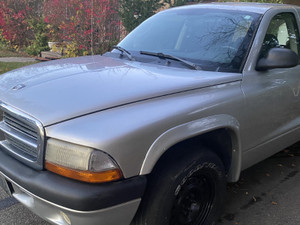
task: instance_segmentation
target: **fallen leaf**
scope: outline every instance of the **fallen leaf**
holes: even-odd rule
[[[272,205],[278,205],[278,203],[274,201],[272,201]]]
[[[246,192],[244,193],[247,195],[250,193]]]
[[[268,173],[266,173],[266,176],[268,177],[272,176]]]

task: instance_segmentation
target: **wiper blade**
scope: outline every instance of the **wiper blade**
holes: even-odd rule
[[[197,70],[202,70],[202,68],[196,64],[192,62],[186,60],[178,57],[176,56],[166,54],[162,53],[158,53],[145,51],[140,51],[140,54],[154,56],[162,58],[166,58],[171,59],[182,62],[182,63],[191,68]]]
[[[112,46],[113,49],[115,49],[119,50],[122,54],[121,53],[122,57],[124,54],[125,52],[125,54],[129,59],[129,60],[133,61],[131,60],[135,60],[134,59],[129,51],[119,46]]]

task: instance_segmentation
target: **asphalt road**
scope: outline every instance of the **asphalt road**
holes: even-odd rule
[[[223,214],[217,225],[300,225],[300,219],[300,143],[298,145],[282,152],[248,169],[242,173],[240,181],[237,183],[228,185],[227,199]],[[0,225],[49,225],[49,224],[33,214],[23,206],[0,190]]]

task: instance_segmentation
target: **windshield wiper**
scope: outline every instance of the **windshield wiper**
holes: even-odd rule
[[[121,53],[122,57],[124,54],[125,52],[125,54],[129,59],[129,60],[133,61],[131,60],[135,60],[134,59],[131,54],[130,52],[123,48],[119,46],[112,46],[113,49],[115,49],[119,50],[122,54]]]
[[[158,53],[145,51],[140,51],[140,54],[154,56],[162,58],[172,59],[178,61],[182,62],[182,63],[191,68],[197,70],[202,70],[202,68],[194,63],[191,62],[184,59],[180,58],[176,56],[166,54],[162,53]]]

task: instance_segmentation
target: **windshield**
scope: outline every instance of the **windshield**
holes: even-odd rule
[[[157,14],[144,22],[126,37],[119,45],[133,54],[139,54],[140,51],[157,52],[175,56],[191,61],[197,64],[202,68],[206,70],[235,72],[239,71],[248,49],[260,15],[253,13],[237,11],[193,8],[183,8],[161,12]]]

